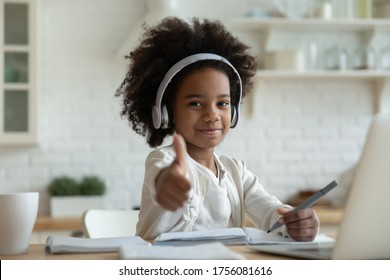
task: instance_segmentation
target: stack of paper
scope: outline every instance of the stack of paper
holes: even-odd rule
[[[89,239],[85,238],[65,237],[55,237],[49,236],[46,241],[45,248],[46,252],[51,254],[60,253],[83,253],[106,252],[117,252],[120,247],[127,245],[134,245],[146,247],[151,245],[150,243],[137,236],[122,237],[104,238],[97,238]]]
[[[137,236],[106,238],[96,238],[92,239],[68,237],[55,237],[49,236],[46,242],[45,251],[50,254],[65,253],[88,253],[111,252],[118,252],[120,259],[137,259],[141,260],[154,259],[164,259],[168,260],[181,259],[221,259],[229,260],[244,259],[243,255],[233,252],[221,243],[194,244],[187,246],[163,246],[153,245]]]
[[[164,245],[182,245],[198,243],[220,242],[226,245],[254,245],[267,244],[292,243],[296,243],[293,239],[284,237],[276,233],[270,233],[254,228],[245,227],[243,228],[230,228],[211,230],[207,230],[187,232],[169,232],[160,234],[154,241],[153,244]],[[330,242],[334,240],[325,235],[319,234],[313,242]]]
[[[124,246],[119,249],[119,258],[127,260],[133,259],[144,260],[192,260],[238,260],[245,259],[242,255],[234,252],[221,243],[209,243],[205,244],[200,244],[184,246],[161,246],[155,245],[146,247],[141,245],[128,245]]]

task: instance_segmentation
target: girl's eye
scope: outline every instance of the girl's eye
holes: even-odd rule
[[[201,103],[197,101],[192,101],[191,103],[190,101],[190,106],[196,107],[200,107],[201,105]]]
[[[218,103],[218,106],[224,107],[229,106],[230,102],[228,101],[222,101]]]

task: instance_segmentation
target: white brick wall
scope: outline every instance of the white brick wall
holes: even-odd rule
[[[294,80],[261,81],[263,86],[255,94],[253,109],[255,113],[249,117],[244,114],[248,104],[243,106],[244,116],[239,125],[222,145],[221,152],[229,152],[247,161],[249,167],[262,178],[264,183],[269,190],[283,200],[294,194],[298,190],[303,189],[317,188],[334,179],[338,180],[341,186],[338,190],[330,194],[335,203],[342,203],[344,199],[351,180],[349,174],[359,158],[369,124],[375,109],[374,103],[375,97],[371,84],[364,82],[348,82],[325,80],[298,79]],[[240,145],[239,138],[245,144]]]
[[[108,194],[113,204],[121,200],[134,206],[138,204],[142,186],[145,158],[150,150],[143,139],[134,133],[124,120],[120,120],[118,101],[113,95],[122,78],[123,64],[113,63],[113,56],[134,25],[146,11],[143,2],[135,0],[83,0],[83,4],[75,0],[42,0],[39,10],[38,25],[40,29],[39,36],[38,126],[39,144],[33,147],[0,147],[0,191],[37,191],[41,193],[40,214],[49,213],[49,198],[46,192],[47,185],[54,176],[67,175],[77,178],[87,174],[98,174],[104,178],[108,187]],[[249,168],[256,173],[269,191],[284,201],[300,189],[321,187],[333,179],[339,180],[341,187],[331,195],[336,202],[342,203],[351,180],[351,171],[359,158],[365,135],[375,108],[375,98],[371,84],[363,82],[348,82],[325,80],[292,80],[263,81],[253,96],[244,101],[239,125],[226,139],[218,150],[246,161]],[[239,9],[234,8],[225,10],[227,15],[243,13],[246,9],[241,3]],[[218,16],[222,16],[223,9],[218,9]],[[246,1],[253,4],[258,1]],[[216,5],[222,3],[211,1]]]

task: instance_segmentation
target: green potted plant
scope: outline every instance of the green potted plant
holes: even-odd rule
[[[52,180],[48,187],[49,192],[51,196],[72,196],[79,195],[80,193],[78,184],[76,180],[70,177],[66,176],[60,176],[62,177],[57,177]]]
[[[94,195],[104,195],[106,188],[104,181],[99,177],[97,176],[84,176],[81,181],[79,185],[79,190],[81,194],[81,195],[85,195],[89,196]]]
[[[48,186],[48,190],[51,197],[50,202],[51,217],[81,217],[85,210],[92,209],[105,208],[106,204],[104,195],[106,191],[106,186],[103,180],[98,176],[93,175],[89,176],[84,176],[79,182],[68,176],[63,176],[55,177]]]

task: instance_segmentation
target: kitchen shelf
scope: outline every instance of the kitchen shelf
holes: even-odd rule
[[[236,29],[241,29],[247,31],[258,31],[263,32],[268,35],[267,40],[272,40],[270,33],[278,31],[290,31],[294,30],[305,31],[312,31],[317,33],[323,31],[330,31],[339,32],[343,31],[352,32],[359,32],[364,34],[372,40],[384,31],[390,32],[390,20],[382,19],[330,19],[332,20],[313,18],[294,19],[284,18],[260,18],[238,17],[231,20],[232,27]],[[372,70],[317,70],[303,71],[281,70],[259,70],[256,76],[259,79],[269,79],[280,78],[285,79],[298,78],[312,78],[355,79],[369,81],[386,81],[390,76],[390,70],[384,70],[374,69]]]
[[[277,70],[259,70],[256,75],[256,79],[263,79],[298,78],[321,78],[344,79],[351,79],[379,81],[390,77],[390,71],[374,70],[347,70],[343,71],[337,70],[333,71],[329,70],[305,71],[297,72],[299,71]]]
[[[383,19],[333,19],[329,20],[313,18],[296,19],[278,18],[248,18],[242,17],[240,18],[233,18],[231,22],[235,28],[243,28],[247,30],[256,30],[279,29],[288,29],[311,30],[315,31],[324,30],[334,30],[338,31],[342,30],[349,31],[359,31],[388,30],[390,31],[390,21]]]
[[[356,44],[356,40],[364,40],[367,45],[371,44],[382,47],[387,45],[390,34],[390,20],[386,19],[333,19],[305,18],[301,19],[279,18],[261,18],[237,17],[230,20],[230,28],[239,31],[247,31],[265,36],[259,43],[263,53],[277,49],[280,45],[280,38],[287,36],[299,43],[305,41],[305,36],[312,36],[314,32],[314,38],[318,38],[318,35],[330,36],[334,40],[338,38],[333,36],[342,33],[356,33],[359,37],[352,42]],[[390,113],[390,70],[377,69],[369,70],[309,70],[305,71],[291,70],[281,70],[258,70],[256,77],[257,81],[292,79],[311,79],[315,80],[328,79],[330,83],[337,81],[363,81],[376,84],[372,91],[377,94],[377,112],[383,112]]]
[[[273,33],[284,32],[302,31],[303,33],[308,32],[313,32],[317,33],[322,32],[328,32],[336,34],[344,32],[357,34],[369,44],[376,44],[376,42],[380,41],[390,33],[390,20],[386,19],[331,19],[307,18],[298,19],[280,18],[261,18],[237,17],[230,20],[231,27],[237,30],[242,30],[255,32],[259,32],[267,36],[265,41],[273,40]]]

